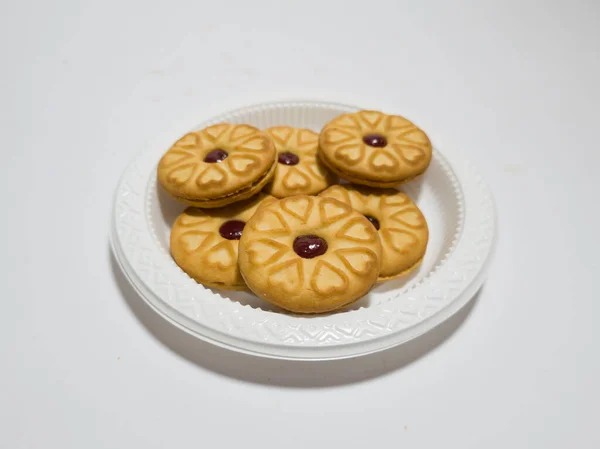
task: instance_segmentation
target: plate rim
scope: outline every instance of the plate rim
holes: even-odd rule
[[[360,341],[354,341],[340,346],[332,345],[323,346],[289,347],[267,342],[258,343],[214,329],[209,328],[191,319],[170,305],[144,284],[128,260],[119,242],[117,226],[117,207],[119,192],[128,175],[140,159],[149,152],[141,150],[127,166],[121,176],[114,191],[109,240],[113,255],[125,277],[134,289],[151,308],[168,321],[187,333],[217,346],[252,355],[277,359],[313,361],[342,359],[361,356],[388,349],[407,342],[431,330],[452,316],[470,301],[485,281],[497,242],[497,217],[495,203],[491,192],[481,177],[467,159],[453,151],[440,153],[454,172],[458,181],[458,185],[464,196],[463,177],[468,174],[482,190],[490,208],[491,234],[484,257],[475,274],[455,298],[432,314],[409,326],[382,336]],[[258,103],[227,111],[203,121],[196,129],[208,123],[216,121],[222,116],[245,113],[264,108],[305,107],[333,108],[343,110],[361,108],[333,102],[304,100],[287,100],[271,102]],[[461,166],[457,173],[456,165]],[[449,152],[453,157],[446,157]],[[451,253],[449,260],[454,257]],[[458,239],[462,238],[463,231]],[[202,326],[202,331],[197,329]]]

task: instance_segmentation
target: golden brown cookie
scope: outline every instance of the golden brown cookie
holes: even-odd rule
[[[389,115],[376,111],[360,111],[356,113],[341,115],[332,120],[322,129],[319,140],[320,144],[319,157],[329,168],[341,177],[357,184],[379,187],[391,187],[413,179],[427,170],[432,156],[432,148],[429,138],[420,128],[401,116]]]
[[[198,282],[206,286],[227,290],[244,290],[246,286],[240,274],[237,263],[239,240],[246,223],[261,205],[267,204],[275,199],[269,195],[261,194],[254,198],[222,208],[204,210],[192,207],[185,210],[177,219],[171,231],[170,244],[171,253],[175,261],[187,274]]]
[[[265,187],[264,191],[278,198],[282,198],[300,194],[315,195],[337,182],[337,177],[327,169],[317,157],[318,141],[318,134],[308,129],[303,129],[284,126],[271,127],[264,131],[273,139],[278,155],[278,161],[273,180]]]
[[[427,247],[429,234],[426,220],[419,208],[415,205],[407,195],[394,189],[377,189],[348,185],[339,185],[330,187],[319,195],[323,197],[333,198],[351,206],[358,212],[366,216],[378,232],[380,237],[383,251],[381,269],[379,277],[380,281],[397,278],[407,273],[419,265],[423,258]]]
[[[368,220],[349,206],[334,199],[300,195],[272,202],[262,207],[249,221],[240,241],[238,262],[243,277],[251,290],[261,298],[285,309],[299,313],[319,313],[334,310],[356,301],[367,293],[377,281],[380,266],[381,246],[378,234]]]
[[[158,179],[162,186],[175,198],[189,205],[205,208],[221,207],[250,197],[259,192],[272,178],[275,172],[275,148],[271,139],[256,128],[248,125],[217,124],[196,132],[189,133],[177,141],[162,157],[158,166]]]

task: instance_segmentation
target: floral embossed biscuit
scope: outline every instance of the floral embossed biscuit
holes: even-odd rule
[[[273,140],[278,154],[277,158],[278,162],[273,181],[265,187],[265,191],[278,198],[302,194],[311,195],[317,194],[336,182],[338,178],[332,173],[317,159],[318,139],[318,134],[310,130],[283,126],[271,127],[265,131]]]
[[[410,180],[426,171],[430,163],[432,155],[432,148],[429,138],[420,128],[401,116],[389,115],[376,111],[365,111],[349,114],[344,114],[330,121],[321,131],[319,157],[329,168],[341,177],[354,183],[376,187],[391,187]]]
[[[170,244],[171,253],[175,261],[188,275],[204,285],[225,290],[244,290],[246,286],[239,272],[237,263],[238,253],[238,244],[246,223],[262,205],[276,200],[269,195],[261,194],[253,198],[222,208],[206,210],[195,208],[188,208],[178,217],[171,231]]]
[[[275,172],[275,148],[271,139],[256,128],[248,125],[217,124],[196,132],[188,133],[176,142],[162,157],[158,166],[158,180],[169,193],[179,200],[193,206],[204,208],[221,207],[250,197],[259,192],[272,178]]]
[[[250,289],[260,297],[287,310],[299,313],[319,313],[334,310],[356,301],[367,293],[377,281],[380,266],[381,244],[377,232],[366,218],[347,205],[334,199],[299,195],[272,202],[264,206],[249,220],[240,242],[238,261],[241,273]]]
[[[427,223],[419,208],[412,202],[408,196],[394,189],[377,189],[348,185],[339,185],[331,187],[320,194],[320,196],[339,200],[351,206],[358,212],[366,216],[378,232],[381,240],[382,248],[382,261],[380,275],[380,281],[400,277],[419,265],[426,251],[429,235]]]

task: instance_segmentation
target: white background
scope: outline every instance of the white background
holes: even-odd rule
[[[600,3],[595,1],[361,2],[161,1],[103,1],[2,1],[0,8],[0,101],[2,222],[0,340],[0,448],[75,448],[282,447],[287,448],[331,447],[600,448],[600,383],[599,204]],[[437,147],[462,149],[478,167],[497,197],[500,239],[488,281],[476,299],[464,311],[429,334],[402,347],[358,359],[325,363],[279,362],[237,354],[194,340],[160,318],[136,296],[112,261],[107,238],[113,190],[124,167],[148,142],[167,146],[186,130],[212,115],[249,103],[283,99],[323,99],[404,114],[426,130]]]

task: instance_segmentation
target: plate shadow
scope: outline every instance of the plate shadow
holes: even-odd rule
[[[479,292],[458,312],[430,331],[404,344],[369,355],[347,359],[330,361],[296,361],[278,360],[249,355],[222,348],[198,339],[173,325],[153,310],[137,293],[123,274],[109,246],[109,261],[114,279],[123,299],[137,319],[151,336],[176,354],[201,368],[242,381],[250,383],[291,388],[321,388],[345,385],[364,381],[396,371],[422,358],[432,351],[444,344],[471,315],[477,304]]]

